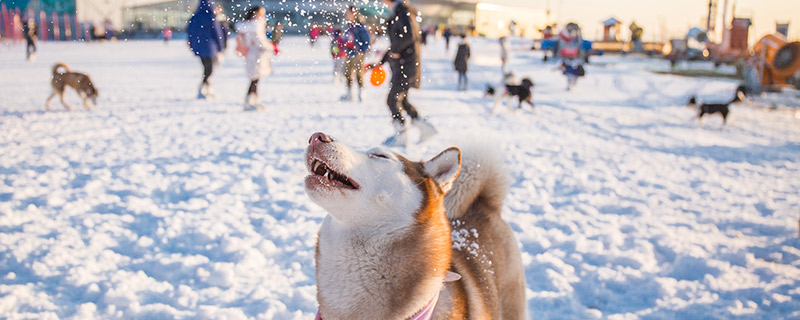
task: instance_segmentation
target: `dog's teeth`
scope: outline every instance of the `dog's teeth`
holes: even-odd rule
[[[313,166],[313,170],[311,171],[316,171],[321,164],[320,161],[315,160]]]

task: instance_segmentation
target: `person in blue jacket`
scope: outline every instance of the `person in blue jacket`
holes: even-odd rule
[[[203,66],[203,79],[198,94],[198,99],[204,99],[208,97],[213,97],[213,92],[208,80],[213,71],[213,64],[222,59],[222,52],[224,47],[222,30],[214,12],[214,5],[212,0],[200,0],[199,4],[195,12],[188,22],[187,29],[187,33],[189,45],[194,54],[199,57]]]
[[[363,102],[365,98],[365,94],[363,82],[363,71],[364,57],[370,48],[370,36],[368,31],[361,20],[359,9],[354,6],[349,6],[345,13],[345,18],[347,22],[347,27],[342,36],[344,41],[344,45],[346,57],[344,68],[344,75],[346,80],[347,92],[341,99],[348,101],[352,100],[352,89],[353,79],[355,76],[359,89],[359,102]]]

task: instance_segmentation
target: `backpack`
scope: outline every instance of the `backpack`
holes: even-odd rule
[[[245,57],[248,53],[249,52],[249,48],[245,43],[244,36],[242,33],[238,33],[235,38],[236,42],[236,46],[235,50],[237,54],[241,57]]]

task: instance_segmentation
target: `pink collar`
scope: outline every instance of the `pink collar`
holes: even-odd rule
[[[439,297],[439,293],[437,293],[429,303],[421,310],[406,320],[429,320],[432,318],[434,309]],[[462,277],[458,274],[453,272],[448,271],[445,276],[443,281],[444,283],[456,281]],[[318,311],[315,317],[315,320],[324,320],[321,315],[319,311]]]
[[[431,320],[435,306],[438,300],[439,294],[437,294],[424,308],[408,319],[409,320]],[[319,310],[316,315],[315,320],[324,320],[321,315]]]

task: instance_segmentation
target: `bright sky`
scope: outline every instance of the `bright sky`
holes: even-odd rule
[[[602,37],[602,26],[600,22],[613,15],[622,22],[623,37],[629,35],[628,27],[633,20],[645,30],[644,41],[662,40],[662,34],[666,33],[666,38],[683,37],[691,26],[704,26],[707,13],[708,0],[542,0],[479,0],[477,1],[517,6],[524,6],[544,9],[549,5],[550,9],[560,26],[570,21],[576,21],[581,25],[584,36],[589,39],[596,39]],[[731,7],[736,3],[736,17],[750,17],[754,24],[750,30],[750,39],[751,43],[757,40],[763,35],[775,32],[775,21],[789,21],[789,39],[800,40],[800,0],[728,0],[729,11],[728,20],[731,16]],[[721,22],[724,0],[718,0],[717,18]],[[717,22],[718,30],[722,23]]]

